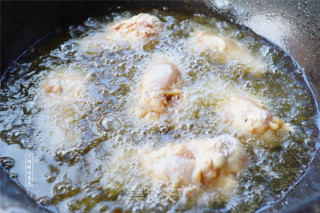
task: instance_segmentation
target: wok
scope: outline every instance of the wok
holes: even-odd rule
[[[70,1],[66,2],[56,1],[35,1],[29,2],[1,1],[1,83],[5,83],[5,76],[10,75],[6,70],[10,63],[18,58],[22,59],[27,56],[33,49],[46,42],[50,42],[50,38],[54,37],[55,33],[59,33],[59,29],[81,23],[89,17],[102,15],[112,11],[132,9],[161,8],[165,6],[172,10],[194,13],[198,12],[210,15],[214,14],[226,18],[232,22],[251,28],[254,32],[275,44],[291,56],[291,57],[305,71],[302,75],[314,96],[314,106],[319,111],[320,97],[320,2],[316,0],[307,0],[301,1],[293,0],[215,0],[193,1],[189,0],[181,1],[129,1],[99,1],[95,2],[81,1]],[[319,140],[316,147],[317,151],[306,173],[274,206],[266,206],[256,211],[261,212],[320,212],[320,159],[319,146]],[[47,209],[36,203],[16,181],[8,175],[8,171],[0,166],[0,210],[8,207],[12,210],[32,212],[41,212],[58,211],[53,208]],[[315,118],[319,128],[319,114]]]

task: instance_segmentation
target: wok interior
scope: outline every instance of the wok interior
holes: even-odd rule
[[[121,10],[128,8],[138,7],[161,7],[165,5],[170,8],[179,8],[188,11],[192,13],[197,12],[211,14],[211,12],[206,4],[199,2],[191,2],[187,3],[181,2],[156,2],[152,3],[148,2],[142,2],[138,3],[134,2],[122,2],[122,7],[118,9],[118,3],[111,2],[107,3],[98,3],[90,4],[84,2],[78,5],[69,3],[56,4],[58,3],[43,3],[51,6],[52,11],[59,11],[61,12],[60,14],[52,17],[46,16],[56,26],[64,23],[67,27],[69,23],[81,22],[87,17],[105,13],[105,8],[108,8],[108,11]],[[316,72],[319,67],[319,63],[314,59],[319,58],[319,47],[319,43],[315,43],[309,35],[295,31],[294,35],[298,34],[300,36],[291,39],[295,39],[295,43],[299,43],[299,39],[309,47],[313,48],[304,48],[304,51],[308,50],[309,52],[305,54],[301,53],[300,47],[294,46],[289,42],[278,43],[278,45],[290,53],[297,62],[306,69],[307,77],[311,76],[311,86],[316,97],[319,97],[319,85],[315,85],[319,80],[319,73]],[[310,189],[316,185],[315,179],[319,176],[319,156],[316,156],[309,172],[304,178],[295,190],[289,193],[286,200],[289,203],[284,206],[281,202],[276,208],[282,208],[295,201],[290,197],[299,197],[302,201],[306,197],[304,193],[309,192],[308,197],[312,197],[312,195],[317,193],[316,189]],[[13,53],[9,56],[17,56],[22,48],[26,49],[32,42],[29,42],[41,37],[40,35],[51,31],[52,27],[48,26],[48,22],[44,21],[40,24],[38,20],[38,26],[33,26],[33,35],[28,39],[20,39],[19,48],[10,48]],[[240,13],[236,11],[228,11],[228,5],[224,5],[208,2],[209,6],[212,4],[218,7],[223,7],[222,12],[226,12],[227,16],[231,18],[238,15],[239,20],[236,20],[240,23],[248,23],[254,25],[254,23],[247,20],[241,20],[241,18],[245,19],[244,12]],[[60,11],[71,11],[73,10],[70,8],[77,8],[76,13],[78,19],[75,20],[71,18],[73,14],[64,13]],[[229,5],[233,9],[239,9],[243,3],[235,2],[235,5]],[[22,36],[23,34],[16,33],[15,37],[11,40],[17,39],[18,36]],[[20,26],[21,28],[26,27],[22,21]],[[25,22],[29,20],[29,16],[25,16]],[[307,184],[310,181],[315,184],[309,184],[309,188]],[[44,6],[38,7],[45,11]],[[258,6],[259,4],[254,3],[253,6]],[[248,9],[256,10],[250,6]],[[278,42],[275,37],[273,42]],[[8,58],[2,61],[8,62]],[[45,26],[43,28],[39,27],[39,25]],[[37,5],[42,3],[33,3]],[[12,4],[10,8],[14,8]],[[24,14],[28,14],[25,10]],[[10,21],[14,22],[14,18]],[[275,8],[271,8],[272,11]],[[285,39],[290,40],[290,38]]]

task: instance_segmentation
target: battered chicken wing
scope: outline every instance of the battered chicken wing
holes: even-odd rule
[[[152,120],[157,119],[165,112],[168,106],[173,100],[178,98],[181,93],[178,89],[176,89],[178,83],[181,79],[181,73],[177,67],[177,66],[170,62],[164,62],[164,63],[157,65],[151,69],[146,72],[143,76],[140,82],[139,99],[139,105],[136,111],[136,115],[140,117],[146,117]]]
[[[119,34],[122,38],[130,42],[133,42],[141,40],[146,39],[158,33],[158,31],[162,28],[162,24],[160,20],[156,17],[148,14],[141,13],[138,15],[134,16],[130,19],[122,21],[118,23],[116,23],[111,27],[114,33],[115,32]]]
[[[228,51],[233,51],[231,50],[237,49],[237,44],[232,40],[228,38],[217,35],[212,34],[208,32],[203,31],[199,31],[195,33],[195,40],[197,44],[203,48],[210,50],[217,53],[218,54],[227,54]]]
[[[132,17],[132,18],[117,22],[113,24],[107,26],[104,32],[96,34],[96,35],[90,38],[85,38],[80,41],[80,45],[88,52],[92,54],[98,54],[102,51],[109,48],[113,45],[122,47],[124,46],[129,47],[141,42],[145,42],[149,41],[151,37],[156,36],[162,28],[162,24],[160,20],[155,16],[143,13],[140,14]]]
[[[244,148],[238,140],[228,135],[222,135],[212,139],[194,139],[186,143],[174,145],[170,144],[156,151],[145,150],[145,153],[143,157],[143,168],[145,168],[149,176],[177,188],[183,187],[198,186],[196,187],[204,186],[207,188],[221,190],[225,196],[232,193],[237,183],[236,178],[237,174],[243,170],[246,167],[248,159]]]
[[[208,32],[204,31],[197,31],[192,35],[191,41],[193,46],[193,50],[206,54],[210,57],[211,60],[224,64],[228,61],[234,61],[245,64],[246,66],[250,68],[250,73],[257,76],[262,74],[265,70],[265,65],[262,61],[255,57],[250,54],[248,49],[241,47],[234,41],[228,38]]]
[[[232,127],[238,130],[242,133],[247,135],[251,135],[264,138],[265,139],[274,139],[278,132],[285,130],[292,130],[289,124],[287,124],[279,118],[275,116],[269,111],[266,109],[262,103],[258,101],[253,99],[236,97],[232,97],[227,99],[226,103],[222,107],[222,116],[225,116],[226,120],[230,123]],[[266,146],[273,146],[273,143]]]
[[[45,94],[48,98],[59,99],[62,101],[68,100],[71,101],[79,99],[84,83],[84,81],[78,73],[72,73],[60,72],[53,76],[43,83],[42,88]]]
[[[85,78],[80,73],[75,71],[69,72],[65,70],[62,70],[49,77],[42,85],[42,90],[43,92],[41,97],[42,113],[41,119],[45,119],[46,131],[50,132],[54,135],[47,137],[52,137],[55,139],[50,140],[53,146],[61,146],[68,147],[76,144],[81,135],[78,128],[77,123],[80,114],[85,111],[85,102],[83,98],[83,94],[85,90]]]

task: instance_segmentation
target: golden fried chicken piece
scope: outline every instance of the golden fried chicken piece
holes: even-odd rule
[[[194,139],[188,142],[174,145],[170,144],[158,150],[144,150],[142,163],[143,167],[151,178],[154,178],[163,183],[171,185],[176,188],[195,186],[198,187],[204,186],[209,189],[222,191],[224,195],[232,194],[233,191],[237,183],[236,176],[240,172],[246,167],[248,159],[244,148],[240,142],[237,139],[227,135],[222,135],[212,139]]]
[[[195,33],[195,40],[197,44],[203,48],[214,51],[215,52],[219,54],[228,53],[226,52],[231,51],[237,48],[237,44],[232,40],[228,38],[217,35],[212,34],[208,32],[203,31],[199,31]]]
[[[133,42],[149,38],[150,37],[157,34],[160,29],[162,28],[162,24],[160,20],[155,16],[143,13],[139,13],[141,14],[134,16],[130,19],[118,22],[113,25],[112,25],[111,29],[120,36],[124,39],[130,42]]]
[[[181,73],[177,67],[177,66],[170,62],[165,62],[155,66],[144,74],[140,82],[139,95],[139,105],[136,111],[136,115],[140,117],[146,117],[152,120],[157,119],[165,112],[168,106],[173,100],[178,98],[182,91],[177,90],[176,87],[178,83],[181,79]]]
[[[71,101],[79,99],[83,86],[85,82],[83,78],[77,73],[72,73],[60,72],[53,76],[43,83],[42,88],[45,94],[48,98],[60,99],[61,101],[65,101],[69,100]]]
[[[46,131],[51,133],[54,139],[50,140],[49,143],[54,146],[60,146],[69,147],[76,144],[80,139],[81,134],[78,127],[78,123],[79,115],[84,112],[86,108],[85,105],[87,104],[84,100],[84,96],[83,94],[86,89],[86,85],[85,79],[80,72],[65,70],[61,70],[48,77],[42,85],[42,95],[39,103],[42,105],[41,119],[44,119]]]
[[[222,115],[231,125],[235,129],[241,133],[247,135],[252,135],[257,137],[261,137],[265,139],[272,139],[276,138],[278,132],[285,130],[292,130],[289,124],[287,124],[279,118],[273,115],[270,111],[266,109],[262,102],[253,99],[236,97],[235,96],[227,99],[225,104],[221,108],[223,112]],[[274,146],[270,144],[266,146]]]
[[[151,37],[156,36],[162,28],[162,24],[160,20],[155,16],[149,14],[141,13],[140,14],[132,17],[132,18],[120,21],[110,25],[108,25],[104,32],[99,33],[89,38],[85,38],[79,41],[80,47],[86,51],[91,54],[98,54],[103,51],[107,49],[111,48],[111,46],[122,47],[131,47],[140,43],[141,42],[146,42],[150,41]]]
[[[193,50],[208,55],[211,60],[217,62],[224,64],[228,61],[231,62],[235,62],[243,64],[250,68],[250,73],[256,76],[260,75],[266,71],[264,62],[256,57],[250,54],[249,50],[243,47],[239,46],[236,42],[229,38],[223,37],[219,35],[216,35],[212,33],[200,30],[194,33],[191,39]]]

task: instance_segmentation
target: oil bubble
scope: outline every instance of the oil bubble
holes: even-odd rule
[[[101,122],[101,124],[106,131],[115,131],[120,129],[122,125],[122,124],[119,118],[115,116],[111,115],[104,117]]]

